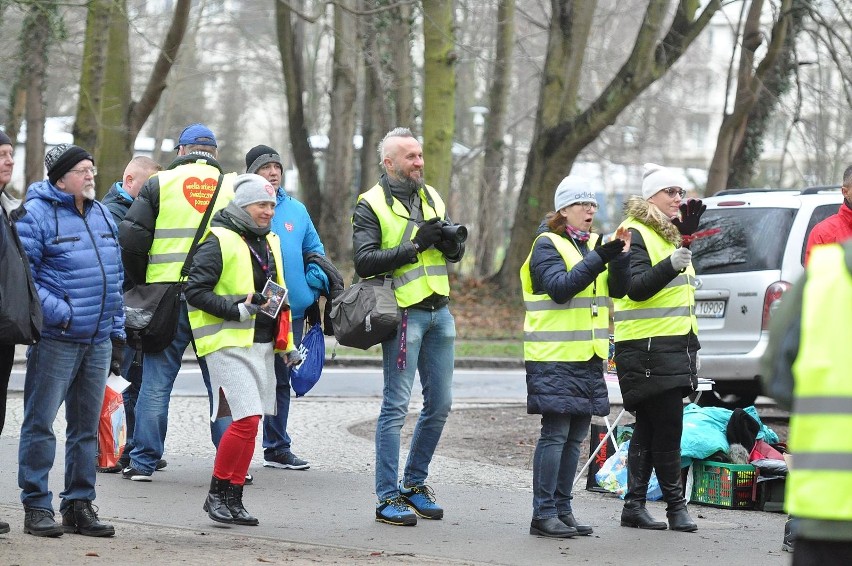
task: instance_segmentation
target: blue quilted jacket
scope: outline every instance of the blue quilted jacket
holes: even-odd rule
[[[20,238],[29,258],[34,280],[43,308],[44,320],[42,336],[64,341],[80,343],[99,343],[112,337],[125,339],[122,291],[123,274],[117,237],[117,230],[106,207],[96,201],[86,201],[82,216],[74,205],[74,198],[53,186],[47,179],[33,184],[29,187],[25,204],[28,213],[16,223]]]

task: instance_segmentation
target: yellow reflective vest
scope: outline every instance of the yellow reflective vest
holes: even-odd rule
[[[447,264],[444,255],[433,246],[418,254],[417,262],[405,265],[392,272],[395,295],[398,305],[402,308],[418,303],[433,294],[448,296],[450,291]],[[391,249],[401,244],[406,229],[411,221],[409,212],[397,198],[391,196],[391,206],[388,206],[383,188],[378,184],[359,196],[358,200],[364,199],[368,202],[380,223],[382,238],[380,249]],[[445,206],[440,196],[434,188],[427,186],[419,190],[422,203],[423,219],[429,219],[435,217],[445,220]],[[408,239],[413,239],[418,229],[415,225]],[[434,209],[429,203],[427,192],[434,204]]]
[[[800,518],[837,521],[852,521],[852,438],[847,432],[852,429],[852,381],[848,372],[852,364],[852,352],[847,341],[852,334],[852,319],[848,316],[830,316],[840,307],[847,310],[852,303],[852,278],[846,266],[843,248],[838,243],[815,247],[810,256],[802,299],[800,344],[798,354],[792,367],[794,378],[794,400],[791,415],[788,441],[793,461],[786,484],[786,508],[789,513]]]
[[[578,362],[590,360],[595,354],[604,359],[608,358],[609,338],[609,306],[607,270],[598,275],[594,284],[590,285],[563,304],[555,303],[547,293],[533,293],[530,265],[532,250],[520,270],[523,296],[526,311],[524,323],[524,356],[526,361],[565,361]],[[533,243],[533,250],[538,239],[543,237],[551,240],[569,270],[583,259],[581,252],[566,238],[550,232],[540,234]],[[592,250],[600,236],[592,234],[587,244]]]
[[[680,336],[688,334],[691,330],[697,335],[698,329],[695,314],[694,284],[695,274],[694,267],[690,264],[684,273],[680,273],[660,291],[648,300],[636,302],[627,297],[614,299],[614,342],[662,336]],[[627,218],[620,227],[635,229],[642,235],[652,266],[668,258],[676,247],[661,237],[657,232],[632,218]]]
[[[190,248],[197,230],[215,189],[220,172],[214,166],[203,163],[189,163],[157,174],[160,189],[159,200],[159,211],[156,219],[153,242],[150,249],[146,274],[146,283],[171,283],[181,280],[180,272]],[[224,176],[222,186],[217,197],[211,216],[224,207],[233,199],[233,184],[236,177],[235,172]]]
[[[248,245],[238,233],[223,227],[214,227],[210,230],[219,240],[222,257],[222,273],[212,292],[235,303],[244,301],[249,293],[255,293],[252,259]],[[189,320],[198,356],[203,356],[226,347],[250,347],[254,339],[255,316],[267,316],[263,314],[255,315],[245,321],[226,320],[189,305]],[[279,237],[271,232],[267,236],[267,242],[272,252],[276,267],[276,282],[284,288],[283,265]],[[282,310],[280,316],[291,316],[290,310]],[[292,330],[288,336],[288,345],[293,345]]]

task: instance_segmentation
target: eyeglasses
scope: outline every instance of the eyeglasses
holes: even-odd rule
[[[96,167],[92,166],[94,167],[89,168],[75,169],[70,169],[69,172],[72,173],[83,176],[90,174],[93,176],[97,176],[98,172]]]
[[[583,207],[585,211],[596,211],[599,207],[597,203],[585,202],[587,203],[574,203],[574,207],[575,206]]]
[[[686,191],[684,189],[672,187],[667,188],[661,190],[665,193],[670,197],[679,196],[682,198],[686,195]]]

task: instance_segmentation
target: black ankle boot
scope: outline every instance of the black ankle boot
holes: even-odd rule
[[[668,527],[665,522],[655,521],[645,507],[647,491],[653,466],[651,459],[651,453],[643,450],[640,446],[631,444],[628,451],[627,469],[628,473],[628,489],[625,495],[625,501],[621,516],[620,526],[653,530],[664,530]]]
[[[211,480],[210,489],[204,504],[203,509],[213,521],[224,523],[234,523],[234,519],[226,503],[227,493],[230,482],[228,479],[219,479],[213,476]]]
[[[226,494],[226,504],[233,518],[233,523],[243,525],[255,526],[259,524],[259,520],[251,515],[245,508],[242,501],[243,491],[243,485],[237,485],[230,482]]]
[[[91,501],[85,500],[73,500],[69,506],[62,513],[62,527],[65,533],[78,533],[85,536],[100,537],[106,537],[115,535],[115,528],[110,524],[104,523],[100,521],[92,505]]]
[[[654,452],[653,461],[662,493],[667,505],[667,516],[670,530],[682,532],[693,532],[697,530],[697,526],[688,513],[686,502],[684,498],[681,477],[681,454],[680,450],[665,452]]]
[[[576,529],[565,524],[557,517],[542,519],[534,519],[531,521],[530,534],[552,538],[570,538],[578,534]]]

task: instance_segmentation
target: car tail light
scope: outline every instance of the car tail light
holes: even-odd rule
[[[762,318],[762,330],[768,330],[769,324],[772,316],[779,307],[782,296],[787,291],[793,286],[789,283],[784,281],[779,281],[770,285],[767,289],[764,300]]]

